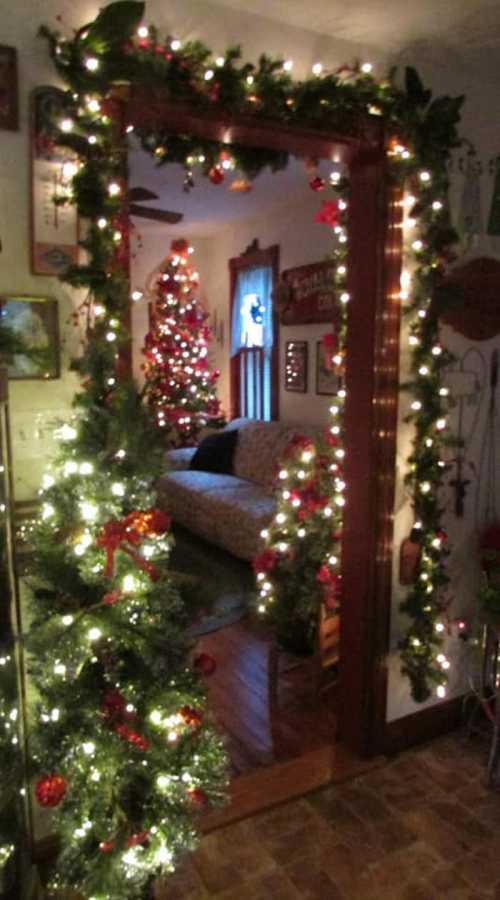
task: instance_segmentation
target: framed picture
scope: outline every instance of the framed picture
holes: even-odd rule
[[[17,53],[15,48],[0,45],[0,129],[17,131],[19,127],[18,112],[18,87],[17,64]]]
[[[336,316],[335,305],[335,282],[336,266],[331,260],[302,266],[287,270],[282,272],[277,289],[277,299],[281,324],[292,325],[318,323],[328,323],[333,324]]]
[[[342,381],[341,377],[334,370],[330,369],[325,366],[325,358],[323,345],[322,341],[317,341],[316,346],[316,394],[321,395],[335,395],[341,387]]]
[[[285,382],[284,386],[286,391],[305,393],[307,390],[308,343],[305,341],[287,341],[285,345]]]
[[[0,299],[0,314],[5,333],[7,371],[9,379],[18,380],[36,379],[40,380],[57,379],[60,374],[60,358],[58,316],[58,305],[56,299],[18,295],[2,295]]]

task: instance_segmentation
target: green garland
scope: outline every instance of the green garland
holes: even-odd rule
[[[416,198],[413,215],[417,218],[421,245],[416,245],[415,289],[409,310],[416,316],[411,328],[413,381],[410,389],[420,405],[411,412],[415,433],[409,478],[418,528],[414,530],[422,549],[419,575],[403,607],[412,623],[402,643],[403,668],[410,679],[415,700],[425,700],[434,683],[442,690],[446,672],[436,660],[440,639],[436,624],[440,615],[439,592],[445,580],[437,492],[443,476],[440,453],[445,438],[438,424],[443,417],[440,375],[448,357],[432,349],[438,347],[438,322],[429,301],[443,277],[455,235],[450,225],[446,196],[448,188],[447,164],[452,150],[459,145],[457,126],[463,97],[433,99],[412,68],[407,69],[404,87],[397,86],[393,71],[386,80],[377,81],[359,65],[311,77],[299,82],[293,81],[283,60],[272,60],[263,54],[256,65],[242,62],[239,48],[232,48],[218,59],[200,42],[181,43],[171,37],[161,39],[154,28],[142,25],[144,5],[128,0],[105,7],[94,21],[78,31],[71,40],[44,29],[56,68],[68,85],[66,118],[60,122],[58,141],[76,150],[82,165],[73,182],[74,200],[81,214],[92,222],[83,245],[88,253],[88,264],[70,268],[66,280],[103,298],[108,309],[118,316],[129,300],[122,272],[109,266],[111,249],[123,239],[119,190],[126,157],[126,145],[119,142],[105,103],[116,84],[142,85],[156,98],[187,103],[198,109],[224,109],[224,113],[243,113],[276,121],[351,135],[359,134],[370,115],[381,116],[393,140],[390,146],[391,171],[398,183],[411,182]],[[217,165],[228,146],[144,129],[137,133],[143,145],[161,162],[181,161],[188,171],[201,158],[205,174]],[[266,165],[278,168],[286,163],[286,156],[245,148],[230,148],[234,165],[252,178]],[[85,375],[93,349],[89,347],[80,366]],[[123,337],[117,324],[116,339]]]

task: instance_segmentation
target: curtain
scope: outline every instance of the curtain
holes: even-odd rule
[[[272,268],[268,266],[246,268],[238,273],[235,290],[231,328],[231,356],[236,355],[242,348],[261,347],[265,350],[271,350],[273,343],[272,303]],[[255,312],[260,305],[261,309],[262,324],[255,320],[258,316],[252,317],[252,308]]]

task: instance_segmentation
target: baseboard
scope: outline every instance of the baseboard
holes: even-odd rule
[[[462,721],[463,695],[385,724],[384,734],[379,752],[387,754],[394,754],[454,730],[459,727]]]

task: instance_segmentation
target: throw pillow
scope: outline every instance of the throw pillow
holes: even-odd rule
[[[232,474],[233,470],[233,459],[238,437],[238,430],[231,430],[209,435],[202,440],[197,449],[195,454],[190,463],[191,469],[222,474]]]

